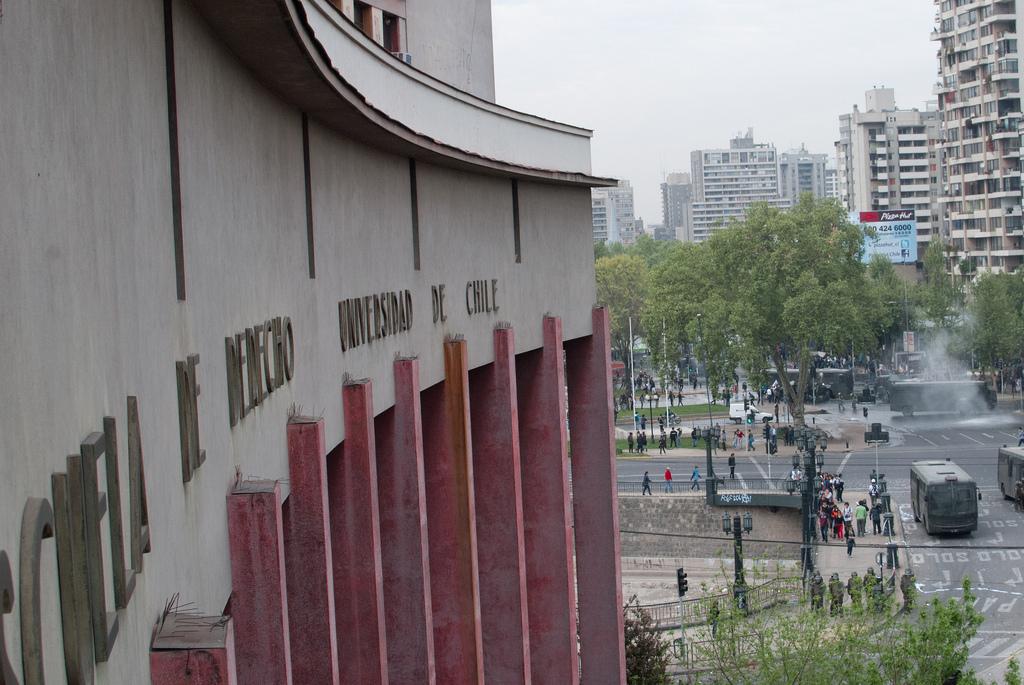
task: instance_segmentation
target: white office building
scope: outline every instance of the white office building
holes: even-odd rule
[[[594,242],[622,243],[629,244],[634,242],[636,233],[633,190],[629,181],[620,181],[616,187],[596,188],[592,190],[592,206],[593,238]]]
[[[692,216],[693,186],[690,173],[670,173],[661,185],[663,217],[663,224],[666,231],[674,234],[675,239],[685,242],[692,240]]]
[[[966,273],[1009,272],[1020,266],[1024,257],[1022,246],[1020,139],[1021,105],[1017,29],[1021,16],[1021,5],[1011,0],[935,0],[937,25],[931,35],[938,42],[939,80],[936,86],[941,117],[944,182],[940,201],[946,237],[955,250],[949,268],[964,267]]]
[[[852,113],[840,115],[840,139],[836,142],[838,192],[841,202],[852,212],[904,209],[913,210],[917,223],[918,253],[920,257],[932,236],[939,233],[939,212],[940,172],[937,154],[940,131],[940,113],[932,108],[925,110],[896,108],[894,89],[882,87],[866,91],[864,112],[855,104]]]
[[[691,165],[694,198],[692,209],[693,241],[700,242],[706,240],[713,230],[727,226],[732,220],[741,220],[752,203],[765,202],[778,207],[790,207],[790,200],[781,197],[779,178],[779,160],[775,147],[769,144],[754,142],[752,128],[747,133],[731,140],[729,148],[697,150],[691,153]]]
[[[780,191],[782,196],[794,203],[805,193],[810,193],[816,198],[823,198],[827,196],[826,171],[828,164],[828,154],[814,154],[807,151],[803,145],[799,150],[793,150],[779,155],[780,179]]]

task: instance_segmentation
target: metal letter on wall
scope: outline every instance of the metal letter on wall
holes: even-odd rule
[[[124,558],[124,539],[121,497],[116,420],[112,417],[105,417],[103,421],[105,450],[106,492],[108,507],[108,524],[111,547],[111,566],[113,579],[114,605],[117,610],[126,608],[134,589],[134,577],[128,579]]]
[[[87,574],[84,550],[84,519],[80,506],[81,494],[77,496],[79,510],[76,516],[72,503],[73,489],[81,493],[80,482],[73,487],[69,474],[56,473],[51,476],[56,540],[65,671],[69,685],[92,685],[94,676],[94,662],[92,656],[92,628],[89,617]],[[73,458],[80,460],[76,455],[68,458],[69,466]]]
[[[2,622],[2,616],[13,612],[14,592],[12,575],[9,561],[6,551],[0,551],[0,685],[18,685],[18,681],[8,658],[7,653]]]
[[[149,552],[151,548],[144,464],[137,397],[130,395],[127,399],[129,485],[130,519],[130,561],[132,573],[132,585],[134,585],[134,576],[143,572],[143,554]]]
[[[94,431],[81,445],[81,456],[68,457],[68,476],[72,490],[71,499],[73,518],[78,514],[75,489],[77,489],[84,516],[84,550],[87,568],[89,604],[92,622],[95,659],[98,663],[107,661],[117,636],[118,628],[118,618],[116,613],[106,613],[106,593],[100,525],[103,516],[107,514],[108,498],[99,494],[97,461],[105,451],[105,439],[103,434]]]
[[[205,450],[200,449],[198,418],[198,399],[201,389],[197,381],[197,367],[199,363],[199,354],[188,355],[186,362],[176,362],[179,420],[179,431],[183,482],[189,482],[195,470],[199,468],[205,460]]]
[[[21,531],[19,569],[19,586],[21,645],[24,685],[45,685],[41,620],[40,575],[42,540],[54,537],[54,519],[52,509],[48,499],[29,497],[24,505]]]

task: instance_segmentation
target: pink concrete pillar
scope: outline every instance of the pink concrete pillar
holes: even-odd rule
[[[381,550],[386,628],[389,638],[387,648],[389,676],[393,683],[436,683],[435,668],[425,485],[423,437],[420,403],[419,364],[416,359],[399,359],[394,362],[395,405],[376,418],[377,462],[381,539],[386,541]]]
[[[576,626],[576,611],[573,566],[573,547],[568,479],[565,379],[564,375],[561,319],[545,316],[543,323],[543,348],[517,356],[517,372],[525,543],[532,675],[538,682],[566,684],[579,682]]]
[[[239,685],[258,685],[269,682],[291,685],[292,679],[280,485],[272,481],[239,482],[227,498],[228,525],[232,583],[231,615],[235,625],[238,678]]]
[[[483,683],[482,639],[480,625],[480,604],[470,428],[467,349],[465,340],[449,340],[444,345],[445,381],[423,392],[422,401],[427,506],[430,549],[430,572],[437,681],[441,683]]]
[[[290,420],[287,429],[290,483],[290,493],[283,510],[291,653],[295,685],[337,685],[339,681],[334,585],[327,490],[325,433],[323,420],[295,417]]]
[[[481,620],[485,678],[488,683],[531,683],[529,630],[525,560],[514,334],[511,329],[497,329],[494,333],[495,362],[470,372],[472,443],[481,605]]]
[[[370,381],[346,383],[342,389],[345,433],[344,443],[330,457],[327,464],[331,515],[331,534],[334,575],[336,618],[338,622],[339,666],[341,682],[364,685],[387,684],[388,679],[381,565],[381,543],[378,513],[377,480],[372,392]]]
[[[227,617],[198,617],[191,615],[169,614],[159,624],[153,638],[150,654],[150,681],[152,685],[237,685],[234,637],[232,620]]]
[[[566,362],[569,398],[568,418],[572,437],[573,497],[581,662],[584,681],[592,682],[595,673],[609,682],[625,683],[625,655],[624,651],[619,528],[614,435],[614,411],[610,365],[610,339],[608,310],[596,307],[592,313],[593,335],[566,343]]]

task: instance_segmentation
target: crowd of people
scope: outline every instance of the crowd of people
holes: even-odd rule
[[[848,554],[851,556],[855,538],[867,535],[867,520],[872,522],[872,535],[882,534],[882,519],[883,509],[878,497],[877,487],[873,482],[869,488],[870,504],[862,498],[854,505],[842,499],[845,485],[841,475],[824,472],[821,475],[821,488],[817,510],[818,529],[823,542],[827,543],[830,537],[836,541],[846,541]],[[792,480],[800,480],[803,476],[798,466],[790,474]]]

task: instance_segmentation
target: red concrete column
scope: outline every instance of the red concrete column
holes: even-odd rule
[[[231,615],[235,624],[238,682],[242,685],[257,685],[270,682],[287,685],[292,682],[280,484],[272,481],[239,482],[227,498],[228,527],[232,582]]]
[[[610,366],[610,339],[608,310],[596,307],[592,313],[593,335],[566,343],[566,361],[569,403],[568,414],[571,433],[573,476],[572,480],[581,660],[584,680],[590,682],[594,673],[611,682],[625,682],[625,655],[624,651],[619,526],[617,498],[614,429],[614,407]]]
[[[480,623],[480,602],[477,559],[469,405],[467,346],[465,340],[449,340],[444,345],[445,381],[423,392],[422,400],[427,507],[430,548],[430,572],[437,682],[462,684],[483,683],[482,641]]]
[[[576,610],[573,565],[573,546],[568,479],[565,378],[561,319],[545,316],[543,323],[543,348],[517,356],[518,402],[522,464],[522,480],[531,658],[531,670],[538,682],[567,684],[579,682],[576,625]]]
[[[152,685],[237,685],[234,637],[232,620],[227,617],[196,617],[191,615],[184,617],[187,624],[179,627],[177,621],[180,615],[171,614],[164,618],[164,622],[156,631],[150,653],[150,681]]]
[[[425,485],[423,437],[420,403],[419,364],[416,359],[399,359],[394,362],[395,405],[376,418],[378,489],[381,539],[386,541],[381,550],[386,628],[389,637],[387,648],[389,676],[393,683],[436,683],[435,668]]]
[[[323,420],[295,417],[290,420],[287,429],[290,483],[290,493],[283,510],[290,635],[292,657],[293,679],[296,685],[337,685],[339,681],[334,585],[327,490],[325,433]]]
[[[342,389],[345,433],[343,444],[329,457],[327,466],[331,513],[331,534],[334,575],[336,618],[338,622],[339,666],[341,682],[364,685],[387,684],[388,679],[381,565],[381,543],[378,513],[377,480],[372,392],[369,380],[346,384]]]
[[[497,329],[494,333],[495,362],[470,372],[472,443],[481,605],[481,620],[485,678],[488,683],[531,683],[529,628],[526,581],[514,334],[511,329]]]

